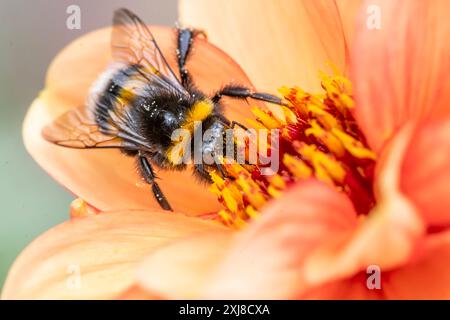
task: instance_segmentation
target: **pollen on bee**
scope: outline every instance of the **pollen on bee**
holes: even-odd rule
[[[139,188],[143,188],[149,185],[142,179],[141,180],[136,182],[135,185],[135,186]]]
[[[145,104],[142,104],[142,106],[146,111],[150,111],[150,107],[147,103],[143,103]]]

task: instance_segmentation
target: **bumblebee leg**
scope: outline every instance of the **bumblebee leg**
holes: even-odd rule
[[[206,35],[201,31],[196,30],[187,28],[183,29],[179,28],[177,35],[177,57],[179,70],[181,78],[182,84],[185,87],[189,86],[191,79],[188,71],[185,66],[188,57],[191,50],[192,45],[193,41],[197,35],[202,35],[206,37]]]
[[[238,126],[247,131],[248,129],[247,127],[242,124],[238,122],[233,120],[233,121],[228,120],[226,117],[220,114],[217,115],[217,116],[223,124],[233,129],[237,126]]]
[[[216,103],[220,101],[223,96],[226,96],[234,98],[241,99],[253,98],[253,99],[271,103],[281,105],[285,105],[281,98],[270,94],[264,93],[254,92],[250,89],[246,87],[233,85],[227,85],[219,91],[213,96],[212,101]]]
[[[248,128],[242,124],[238,122],[233,120],[231,123],[231,125],[230,125],[233,130],[236,126],[238,126],[247,131],[248,131]]]
[[[138,162],[140,171],[146,182],[151,185],[154,196],[157,201],[162,209],[166,210],[173,211],[169,203],[156,181],[155,182],[156,177],[154,173],[153,169],[147,158],[143,156],[138,156]]]
[[[214,156],[214,161],[219,172],[222,178],[227,178],[227,175],[226,175],[224,170],[223,167],[222,163],[221,163],[219,158],[216,156]]]
[[[209,172],[206,169],[204,165],[201,163],[194,165],[193,170],[194,175],[198,177],[201,180],[209,183],[213,183],[212,182]]]

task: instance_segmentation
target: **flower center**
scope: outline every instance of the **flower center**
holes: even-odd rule
[[[367,145],[366,141],[353,116],[354,104],[351,81],[340,75],[329,75],[321,73],[321,84],[324,92],[319,94],[308,93],[297,87],[291,88],[284,87],[280,89],[287,106],[271,106],[264,109],[256,108],[252,109],[257,121],[248,120],[255,128],[264,130],[279,129],[279,142],[277,147],[280,163],[278,171],[272,175],[261,175],[262,165],[224,164],[225,172],[234,179],[224,178],[216,172],[211,172],[213,183],[210,189],[224,206],[219,215],[228,226],[243,227],[247,220],[258,216],[261,210],[271,199],[279,198],[289,185],[305,179],[315,178],[334,187],[340,192],[347,194],[359,214],[366,214],[375,204],[372,186],[376,155]],[[270,149],[270,138],[264,147]],[[257,150],[263,154],[267,154],[268,150]]]

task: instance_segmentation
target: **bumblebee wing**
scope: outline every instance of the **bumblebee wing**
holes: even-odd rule
[[[42,132],[44,138],[48,141],[66,147],[83,149],[98,148],[119,148],[133,150],[146,150],[150,149],[143,140],[127,132],[133,132],[126,128],[124,123],[117,124],[113,123],[101,128],[97,125],[90,112],[84,106],[73,109],[65,113],[44,128]],[[115,114],[116,120],[120,121],[117,117]]]
[[[142,66],[148,81],[152,82],[171,89],[176,89],[179,93],[187,94],[176,75],[170,67],[162,53],[154,37],[150,31],[140,18],[130,11],[126,9],[120,9],[114,12],[113,24],[114,24],[111,43],[112,47],[113,56],[115,60],[129,64],[138,64]]]

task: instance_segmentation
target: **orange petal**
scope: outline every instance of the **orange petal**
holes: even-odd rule
[[[361,12],[362,5],[364,1],[362,0],[335,0],[336,4],[338,8],[341,19],[347,45],[347,47],[351,49],[353,45],[354,36],[356,31],[356,27],[358,19],[358,15],[362,13]]]
[[[398,270],[393,271],[386,276],[384,280],[384,290],[387,298],[392,299],[450,299],[450,233],[449,231],[432,235],[427,237],[421,258]]]
[[[354,228],[356,221],[354,210],[348,198],[325,185],[313,180],[296,185],[279,200],[273,201],[264,211],[260,219],[256,221],[240,234],[236,238],[229,252],[214,274],[214,279],[204,293],[208,298],[247,299],[285,299],[298,297],[310,287],[304,276],[304,262],[311,252],[319,245],[337,237]]]
[[[146,261],[139,274],[140,285],[152,292],[160,293],[166,297],[177,298],[249,298],[253,299],[266,298],[291,298],[296,296],[308,287],[302,276],[302,264],[308,253],[320,243],[327,241],[355,224],[355,216],[350,202],[342,195],[315,181],[310,181],[296,186],[279,200],[271,203],[259,220],[253,222],[242,233],[232,236],[228,233],[207,235],[177,242],[155,251]]]
[[[202,292],[210,280],[216,280],[211,277],[214,270],[223,257],[230,243],[232,234],[231,232],[216,232],[177,241],[160,248],[151,254],[139,268],[138,275],[138,285],[147,291],[165,298],[176,299],[190,299],[202,297]]]
[[[346,66],[347,54],[343,23],[335,1],[319,0],[315,1],[303,0],[294,1],[288,0],[275,1],[267,0],[250,0],[242,1],[236,0],[216,2],[205,0],[182,0],[180,4],[180,18],[183,23],[206,31],[210,40],[231,55],[245,70],[256,87],[260,90],[274,92],[283,85],[301,85],[306,91],[315,91],[319,89],[318,71],[325,68],[327,62],[332,62],[343,71]],[[350,21],[355,18],[349,14],[356,11],[352,9],[342,16]],[[346,11],[346,3],[339,1],[341,10]],[[345,22],[345,29],[350,29],[350,23]]]
[[[377,170],[378,172],[375,187],[377,195],[377,206],[362,220],[357,228],[346,235],[332,240],[324,244],[319,248],[307,259],[305,268],[307,277],[312,283],[320,284],[345,278],[351,278],[371,265],[378,265],[384,272],[403,265],[414,256],[416,248],[424,233],[424,226],[419,214],[408,198],[399,191],[400,183],[400,172],[406,149],[410,141],[412,130],[410,126],[399,133],[380,157]]]
[[[41,129],[63,112],[83,104],[89,87],[101,71],[105,69],[110,61],[109,41],[111,29],[103,29],[83,36],[71,44],[59,54],[49,69],[45,91],[33,103],[26,117],[23,132],[26,148],[36,161],[60,183],[95,207],[104,210],[140,209],[159,208],[151,193],[150,188],[142,183],[136,172],[134,160],[123,155],[118,150],[79,150],[63,148],[47,142],[41,136]],[[188,67],[199,87],[209,93],[231,80],[244,84],[249,84],[248,79],[239,66],[220,50],[201,39],[196,39]],[[157,175],[161,178],[159,182],[174,209],[192,214],[210,212],[221,208],[215,196],[206,190],[205,186],[194,182],[191,172],[170,172],[158,170]],[[174,49],[175,43],[174,34],[170,28],[151,27],[161,47],[170,63],[174,64],[174,55],[169,53]],[[246,102],[236,101],[231,105],[229,99],[225,114],[231,119],[242,120],[252,115]]]
[[[369,290],[367,286],[367,279],[368,275],[365,273],[359,273],[352,277],[327,283],[320,286],[314,287],[301,296],[302,299],[335,300],[369,300],[382,299],[384,298],[384,294],[383,290],[373,289]],[[383,279],[383,274],[380,278]]]
[[[401,126],[407,121],[430,118],[437,118],[450,113],[450,62],[448,58],[450,54],[450,25],[447,14],[450,10],[450,2],[446,0],[438,0],[430,2],[415,0],[402,0],[398,1],[384,0],[370,1],[363,7],[378,6],[381,20],[381,30],[367,28],[371,18],[370,14],[361,15],[352,55],[352,70],[357,107],[356,116],[372,148],[379,151],[384,142]]]
[[[220,232],[224,227],[214,223],[173,213],[141,211],[126,211],[122,212],[106,213],[85,218],[74,219],[52,228],[32,242],[21,254],[12,266],[2,292],[2,299],[104,299],[115,297],[133,284],[136,266],[151,250],[167,242],[181,237],[209,232]]]
[[[448,271],[450,268],[450,232],[443,232],[426,237],[418,250],[417,258],[400,268],[390,271],[380,270],[381,289],[369,289],[366,284],[370,273],[362,272],[353,277],[331,282],[315,288],[307,292],[302,298],[311,299],[450,299],[450,274]]]
[[[127,289],[116,297],[117,299],[126,300],[158,300],[163,298],[163,297],[151,293],[141,287],[137,285],[132,285],[131,287]]]
[[[430,122],[417,130],[412,138],[404,160],[402,171],[402,189],[405,193],[418,208],[422,216],[431,227],[439,227],[450,226],[450,199],[449,195],[450,179],[450,119],[447,120]]]

